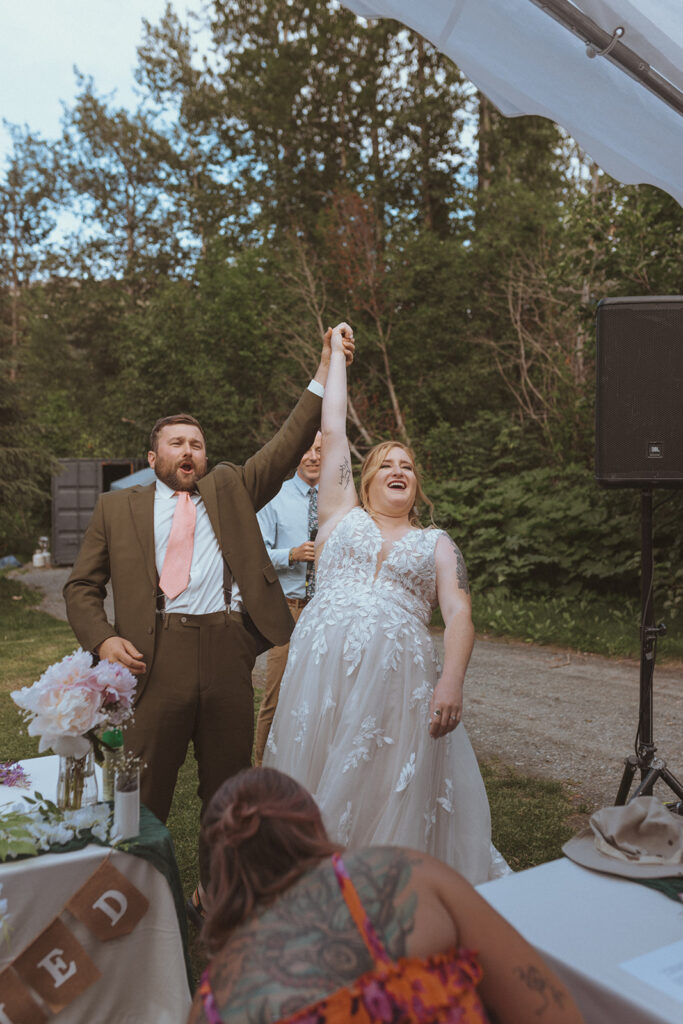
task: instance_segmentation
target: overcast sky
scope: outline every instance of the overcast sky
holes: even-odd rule
[[[55,138],[60,134],[61,100],[71,104],[76,94],[74,64],[84,74],[92,76],[98,95],[116,89],[116,100],[123,106],[134,105],[133,70],[136,63],[136,47],[141,42],[143,16],[153,23],[159,20],[166,6],[166,0],[0,0],[0,118],[13,123],[25,124],[44,138]],[[0,164],[4,165],[5,157],[11,145],[4,127],[0,132]],[[200,6],[188,0],[174,0],[173,6],[183,18],[187,9],[196,9]]]

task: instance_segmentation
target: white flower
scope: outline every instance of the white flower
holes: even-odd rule
[[[66,738],[78,740],[94,729],[106,724],[119,724],[130,716],[136,680],[129,671],[121,666],[105,661],[93,668],[91,654],[79,649],[52,666],[31,686],[12,692],[11,697],[29,720],[28,735],[40,737],[40,753],[50,747],[60,754],[82,757],[89,751],[84,742],[68,743],[61,742]]]
[[[41,819],[35,819],[34,824],[29,827],[30,832],[40,849],[46,850],[53,845],[62,845],[68,843],[74,838],[75,830],[64,821],[45,821]]]
[[[92,745],[90,741],[81,736],[54,736],[50,733],[46,733],[41,738],[39,749],[40,753],[49,748],[51,748],[57,755],[72,757],[79,759],[83,758],[90,752]]]

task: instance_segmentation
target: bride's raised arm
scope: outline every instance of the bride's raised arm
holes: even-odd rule
[[[351,328],[345,323],[341,323],[332,330],[330,366],[323,399],[321,423],[321,468],[318,492],[318,530],[316,546],[322,545],[338,521],[352,508],[359,504],[351,470],[351,457],[346,431],[347,393],[346,360],[343,339],[354,337]]]

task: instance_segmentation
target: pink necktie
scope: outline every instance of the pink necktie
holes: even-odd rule
[[[160,588],[169,599],[173,599],[185,590],[189,582],[194,542],[194,532],[196,517],[196,509],[188,491],[177,492],[177,502],[160,579]]]

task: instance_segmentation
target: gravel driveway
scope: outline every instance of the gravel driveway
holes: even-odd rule
[[[639,704],[639,664],[631,660],[613,659],[566,650],[478,637],[467,676],[464,721],[476,752],[484,760],[495,758],[525,773],[566,782],[587,805],[595,807],[613,803],[621,779],[624,757],[633,751]],[[654,677],[654,733],[658,753],[683,784],[683,667],[656,667]],[[59,619],[66,619],[61,591],[69,569],[18,569],[11,575],[46,594],[40,608]],[[253,684],[262,688],[266,655],[257,660]],[[661,782],[657,790],[665,800],[672,794]]]

